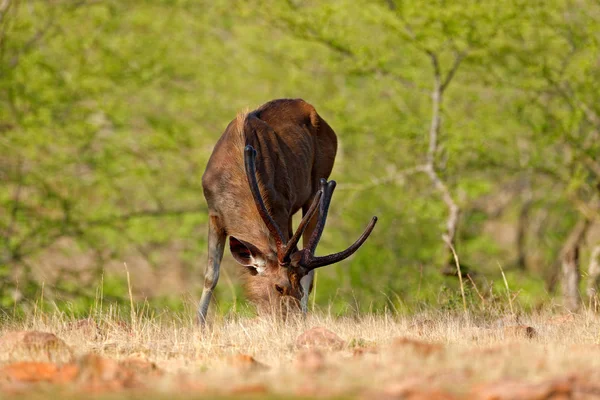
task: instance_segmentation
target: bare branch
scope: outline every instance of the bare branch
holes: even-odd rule
[[[438,147],[438,141],[440,130],[444,88],[441,79],[441,69],[439,63],[438,56],[432,51],[427,52],[432,62],[434,83],[432,93],[432,113],[429,134],[429,143],[426,163],[423,169],[441,195],[444,202],[448,209],[448,217],[446,223],[445,241],[453,244],[458,223],[460,210],[453,198],[447,186],[441,179],[435,168],[435,159]],[[444,81],[448,85],[459,66],[462,58],[457,56],[454,64]]]
[[[433,166],[437,149],[437,143],[441,120],[441,109],[443,92],[441,86],[441,73],[437,55],[432,52],[428,52],[432,64],[434,75],[434,87],[431,95],[432,99],[432,113],[429,134],[429,143],[426,161],[427,168],[434,170]]]
[[[432,181],[435,187],[441,194],[443,200],[447,207],[449,212],[446,224],[446,234],[449,240],[454,241],[459,218],[460,210],[457,204],[453,199],[451,194],[445,183],[441,180],[432,165],[428,165],[425,171]]]
[[[462,62],[466,57],[468,52],[465,51],[456,53],[454,61],[452,66],[450,70],[447,74],[441,85],[441,91],[444,92],[447,87],[452,80],[455,74],[459,68]]]

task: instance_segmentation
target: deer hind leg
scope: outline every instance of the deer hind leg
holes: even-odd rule
[[[300,279],[300,284],[303,290],[303,296],[301,300],[301,308],[304,314],[308,312],[308,301],[314,278],[315,271],[313,270]],[[303,234],[303,247],[306,248],[308,244],[310,238],[313,232],[316,227],[319,216],[318,211],[309,222]],[[309,202],[303,207],[303,214],[304,216],[309,209],[313,199],[311,198]]]
[[[208,226],[208,260],[203,290],[198,309],[198,322],[201,326],[205,326],[209,305],[215,288],[219,278],[220,266],[223,255],[226,239],[226,235],[222,228],[220,227],[218,217],[210,216]]]

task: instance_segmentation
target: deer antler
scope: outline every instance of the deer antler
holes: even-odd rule
[[[261,195],[256,174],[256,164],[255,166],[256,151],[252,146],[248,145],[244,149],[245,159],[245,167],[246,173],[252,194],[257,208],[260,215],[271,234],[274,238],[279,254],[279,249],[283,247],[283,235],[280,229],[269,213],[265,205]]]
[[[324,229],[331,200],[336,185],[335,181],[326,182],[324,178],[321,181],[321,191],[323,192],[318,223],[309,241],[307,248],[302,250],[302,256],[298,264],[308,271],[344,260],[354,253],[364,243],[371,233],[377,221],[377,217],[373,217],[363,233],[352,245],[345,250],[337,253],[320,257],[313,256]]]
[[[289,261],[289,257],[296,248],[301,236],[304,232],[308,223],[312,218],[319,207],[321,196],[322,198],[322,190],[319,190],[316,194],[310,207],[306,214],[303,217],[296,231],[292,237],[288,242],[285,250],[283,253],[282,260],[286,260]]]
[[[296,231],[289,241],[284,246],[284,237],[281,230],[269,213],[260,192],[256,172],[256,165],[255,161],[257,152],[251,145],[247,145],[244,150],[245,166],[246,173],[255,204],[261,217],[275,241],[277,249],[278,260],[280,264],[286,265],[290,262],[289,257],[296,249],[297,244],[301,236],[304,232],[308,223],[314,215],[318,208],[322,194],[322,190],[318,191],[313,200],[311,206],[301,221]]]

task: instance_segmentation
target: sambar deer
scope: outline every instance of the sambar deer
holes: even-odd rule
[[[219,278],[220,267],[227,235],[234,259],[247,269],[246,288],[248,298],[256,304],[259,311],[272,310],[276,307],[288,311],[292,308],[306,312],[315,269],[341,261],[353,254],[369,236],[378,220],[374,217],[364,232],[354,244],[342,252],[326,256],[315,256],[315,250],[323,232],[331,199],[336,183],[326,181],[332,170],[337,149],[337,138],[331,127],[322,119],[311,105],[300,99],[280,99],[274,100],[247,114],[241,114],[228,125],[215,147],[202,178],[203,191],[208,204],[208,262],[203,291],[198,310],[199,323],[204,325],[213,291]],[[301,208],[304,216],[295,232],[292,227],[292,216]],[[303,249],[299,250],[296,246],[303,235]]]

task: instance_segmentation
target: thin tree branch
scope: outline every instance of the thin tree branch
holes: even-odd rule
[[[443,93],[454,77],[460,66],[462,62],[466,57],[468,53],[465,51],[457,52],[454,59],[453,64],[446,76],[441,85],[441,92]]]
[[[444,235],[444,240],[454,245],[460,210],[453,198],[447,186],[441,179],[435,168],[435,159],[438,147],[438,140],[440,131],[442,106],[444,89],[441,76],[441,70],[437,54],[431,51],[427,51],[432,64],[434,81],[432,93],[432,113],[429,134],[429,141],[428,152],[426,158],[426,163],[423,169],[430,179],[441,196],[448,209],[448,217],[446,223],[446,231]],[[447,87],[460,64],[462,58],[457,56],[453,67],[444,80]]]

